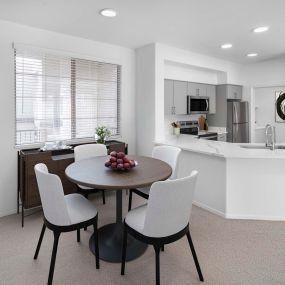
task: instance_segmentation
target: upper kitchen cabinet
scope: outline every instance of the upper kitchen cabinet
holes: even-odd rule
[[[174,114],[177,115],[183,115],[187,114],[187,82],[181,81],[176,81],[175,79],[174,84],[174,94],[173,98],[174,106]]]
[[[187,95],[194,96],[206,96],[207,91],[206,84],[192,82],[188,82],[187,91]]]
[[[226,85],[227,87],[227,99],[240,100],[242,100],[242,86],[236,85]]]
[[[164,82],[164,95],[165,93],[164,100],[164,109],[165,115],[173,115],[174,113],[174,81],[172,80],[165,79]]]

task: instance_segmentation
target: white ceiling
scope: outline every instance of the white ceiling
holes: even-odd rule
[[[285,52],[285,0],[164,0],[24,0],[0,0],[0,19],[6,20],[40,28],[113,44],[134,48],[153,42],[158,42],[237,62],[245,63],[283,56]],[[99,10],[106,7],[116,9],[118,13],[117,18],[106,18],[99,15]],[[252,34],[251,29],[261,25],[269,25],[271,30],[262,34]],[[233,48],[229,50],[220,50],[219,45],[227,42],[233,43]],[[244,55],[250,52],[257,52],[260,56],[256,58],[248,58]]]

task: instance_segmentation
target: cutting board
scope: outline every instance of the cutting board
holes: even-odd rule
[[[204,130],[205,121],[205,117],[201,115],[198,119],[198,123],[199,127],[200,130]]]

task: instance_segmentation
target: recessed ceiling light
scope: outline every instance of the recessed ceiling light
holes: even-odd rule
[[[260,33],[268,31],[269,27],[265,26],[261,26],[261,27],[254,28],[253,31],[253,32],[258,33]]]
[[[101,15],[107,17],[114,17],[118,14],[117,13],[114,9],[106,8],[104,10],[103,8],[100,12]]]
[[[232,44],[228,43],[221,45],[222,50],[223,49],[227,49],[232,48]]]
[[[256,53],[250,53],[246,55],[248,56],[246,57],[255,57],[259,55]]]

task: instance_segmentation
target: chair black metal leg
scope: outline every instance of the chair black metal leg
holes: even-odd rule
[[[126,258],[127,242],[127,236],[128,234],[126,228],[124,228],[123,239],[122,255],[121,268],[121,275],[124,275],[125,273],[125,266]]]
[[[57,251],[59,238],[60,234],[60,232],[54,232],[54,241],[52,255],[51,259],[49,275],[48,280],[48,285],[51,285],[53,280],[54,269],[55,265]]]
[[[129,195],[129,202],[128,207],[128,211],[130,211],[132,207],[132,196],[133,192],[131,188],[130,190]]]
[[[88,198],[88,194],[87,193],[83,193],[83,195],[87,200]],[[87,227],[84,227],[84,231],[87,231]]]
[[[156,262],[156,285],[160,285],[160,255],[159,257],[160,253],[160,248],[162,247],[158,245],[154,245],[155,252]]]
[[[77,229],[77,242],[80,242],[80,229]]]
[[[204,280],[200,266],[198,260],[195,250],[193,243],[191,238],[190,231],[187,232],[187,237],[190,247],[192,254],[195,264],[199,277],[200,281],[204,282]]]
[[[95,251],[95,257],[96,265],[96,269],[99,269],[99,252],[98,235],[98,218],[97,216],[94,224],[93,226],[94,228],[94,235]]]
[[[161,251],[165,252],[164,251],[164,245],[161,246]]]
[[[103,205],[104,203],[105,205],[105,190],[102,190]]]
[[[43,238],[45,232],[46,226],[47,225],[43,224],[39,239],[36,250],[34,257],[34,259],[37,259],[41,245]]]

